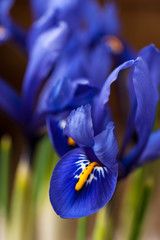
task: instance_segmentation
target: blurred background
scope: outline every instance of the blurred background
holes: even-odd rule
[[[155,44],[157,48],[160,48],[160,32],[159,28],[160,22],[160,1],[156,0],[115,0],[119,9],[120,18],[122,23],[122,34],[126,40],[131,45],[137,50],[139,50],[143,47],[151,43]],[[38,236],[32,239],[60,240],[63,239],[69,240],[76,239],[76,232],[77,220],[64,220],[59,218],[53,211],[48,201],[38,218],[39,222],[38,226],[40,231]],[[158,171],[160,168],[160,163],[156,162],[146,167],[147,172],[154,180],[154,187],[151,199],[150,199],[148,208],[142,230],[141,239],[147,240],[156,240],[160,239],[160,223],[159,219],[160,213],[160,177]],[[13,45],[7,43],[0,47],[0,76],[8,82],[20,93],[21,89],[21,85],[27,63],[27,61],[22,52],[15,49]],[[11,150],[12,160],[10,163],[10,196],[12,191],[12,186],[16,168],[18,163],[17,161],[25,144],[25,140],[18,126],[1,111],[0,114],[0,138],[5,134],[7,134],[11,136],[13,146]],[[125,197],[125,190],[133,180],[133,176],[131,176],[126,179],[119,182],[119,183],[112,202],[109,206],[113,215],[113,225],[117,230],[110,239],[124,239],[123,235],[126,230],[121,230],[121,217],[123,220],[123,215],[120,209],[124,205],[128,203]],[[11,11],[11,16],[27,30],[31,25],[32,19],[29,7],[29,0],[17,0]],[[93,238],[93,227],[98,221],[97,213],[88,218],[86,239],[96,239],[96,237]],[[101,229],[105,229],[111,224],[106,221]],[[101,212],[98,217],[103,220],[103,212]],[[139,196],[138,189],[136,193],[138,198]],[[54,238],[51,238],[52,234],[54,234]]]

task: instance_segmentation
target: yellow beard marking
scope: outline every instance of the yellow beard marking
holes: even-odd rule
[[[68,137],[68,145],[71,146],[75,146],[76,144],[76,142],[70,137]]]
[[[116,37],[111,35],[106,37],[106,42],[109,47],[110,45],[110,47],[115,54],[119,54],[122,53],[123,49],[123,45],[121,41]]]
[[[88,177],[91,173],[95,166],[100,166],[97,162],[93,162],[89,164],[82,172],[79,177],[79,179],[75,187],[75,190],[78,191],[83,187],[88,178]]]

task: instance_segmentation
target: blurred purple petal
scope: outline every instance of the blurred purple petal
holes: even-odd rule
[[[5,82],[1,79],[0,80],[0,108],[7,114],[17,122],[17,123],[22,124],[21,106],[21,102],[19,97],[15,91]]]
[[[53,28],[40,35],[35,43],[31,53],[30,56],[29,62],[25,75],[23,85],[23,93],[22,91],[23,97],[23,102],[26,116],[27,115],[32,113],[35,102],[37,93],[42,84],[46,79],[46,78],[52,69],[55,62],[59,56],[63,48],[67,35],[67,25],[63,22],[60,23],[60,24]]]

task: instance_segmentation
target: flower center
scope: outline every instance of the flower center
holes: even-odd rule
[[[100,166],[97,162],[93,162],[91,163],[86,167],[85,168],[82,172],[79,177],[79,179],[75,187],[75,190],[78,191],[83,187],[89,176],[93,170],[95,166]]]

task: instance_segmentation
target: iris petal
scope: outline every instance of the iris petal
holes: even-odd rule
[[[1,0],[0,3],[0,19],[4,16],[2,15],[6,16],[9,12],[15,1],[13,0]]]
[[[159,69],[160,61],[160,51],[152,44],[144,48],[140,51],[139,56],[143,57],[142,58],[147,64],[149,68],[150,76],[152,80],[153,84],[155,84],[158,88],[160,84],[160,67]]]
[[[61,56],[56,64],[53,74],[52,73],[42,90],[39,98],[41,103],[39,104],[42,105],[47,101],[49,93],[49,89],[56,88],[54,87],[59,81],[63,81],[67,79],[75,81],[75,80],[83,75],[84,77],[84,71],[82,65],[83,67],[84,52],[79,49],[76,48],[76,52],[74,48],[74,53],[72,52],[73,50],[68,52],[68,45],[67,45],[64,50]],[[85,84],[83,83],[82,83],[83,85]],[[88,84],[86,83],[85,83],[86,85]],[[74,87],[74,82],[73,85]]]
[[[41,106],[42,108],[42,104],[47,106],[44,106],[44,109],[47,109],[47,111],[57,112],[60,111],[64,110],[64,109],[71,101],[74,95],[75,91],[77,87],[77,85],[68,78],[64,78],[60,80],[53,86],[53,87],[50,92],[50,93],[46,102],[46,105],[44,101],[43,100]]]
[[[32,52],[31,52],[29,64],[24,78],[23,91],[23,99],[25,112],[28,114],[28,113],[32,112],[34,103],[36,96],[37,92],[39,89],[41,85],[45,80],[52,68],[54,63],[58,57],[64,45],[67,33],[67,27],[65,23],[61,22],[58,26],[54,27],[51,29],[40,35],[36,42]],[[29,98],[27,97],[30,96]]]
[[[118,148],[117,144],[116,139],[113,132],[114,128],[113,122],[109,122],[105,131],[101,132],[99,135],[95,136],[95,143],[93,148],[95,154],[100,161],[101,162],[106,166],[113,169],[117,169],[116,157],[118,152]]]
[[[100,89],[102,86],[111,69],[112,63],[112,57],[109,50],[108,49],[105,45],[106,44],[98,44],[95,48],[94,47],[90,53],[89,51],[89,64],[90,62],[88,69],[89,78],[91,79],[91,85],[96,87]],[[86,65],[87,66],[88,66],[87,62]],[[88,62],[88,59],[87,60]]]
[[[21,102],[19,97],[15,91],[5,82],[1,79],[0,80],[0,108],[1,108],[11,117],[17,122],[20,123],[22,123],[21,114]]]
[[[138,136],[138,142],[137,144],[126,159],[125,159],[124,163],[131,166],[131,162],[137,161],[145,146],[148,140],[150,134],[152,130],[154,122],[156,109],[158,100],[158,91],[153,83],[149,74],[149,70],[147,65],[143,60],[142,58],[138,57],[136,60],[133,73],[133,85],[135,93],[137,105],[135,117],[135,125]]]
[[[88,105],[82,106],[75,110],[73,110],[67,119],[66,124],[66,126],[64,130],[67,136],[68,135],[70,137],[80,146],[90,147],[93,146],[94,142],[93,135],[93,125],[91,117],[91,107],[88,103]]]
[[[121,26],[121,22],[119,18],[119,15],[117,5],[113,2],[109,2],[109,3],[105,5],[103,12],[104,12],[102,22],[103,25],[104,23],[104,26],[106,33],[116,35],[120,32]],[[109,20],[112,19],[112,21]]]
[[[124,69],[126,69],[130,67],[134,64],[135,61],[133,59],[122,64],[113,71],[106,80],[104,84],[100,93],[100,95],[96,102],[93,115],[94,121],[94,125],[95,129],[98,129],[99,123],[103,122],[103,118],[104,120],[106,117],[106,104],[108,103],[111,89],[111,84],[115,81],[117,80],[119,72]]]
[[[52,10],[53,9],[48,9],[44,15],[36,21],[33,24],[30,30],[29,31],[27,45],[28,43],[28,50],[31,51],[31,50],[34,45],[34,43],[38,37],[39,35],[48,30],[54,26],[55,26],[56,22],[56,15],[57,17],[56,11]]]
[[[61,156],[62,156],[67,152],[76,147],[74,146],[70,146],[68,143],[68,136],[64,134],[64,128],[66,124],[66,121],[64,120],[55,120],[55,117],[51,115],[48,115],[47,118],[47,128],[50,139],[52,144],[54,148],[60,157]]]
[[[62,159],[58,162],[53,172],[50,184],[50,197],[51,203],[53,207],[57,214],[64,218],[74,218],[83,217],[92,214],[97,211],[101,208],[109,201],[113,194],[116,186],[117,180],[117,172],[114,172],[108,168],[99,166],[95,167],[81,190],[77,191],[75,189],[76,184],[78,180],[80,174],[84,169],[90,162],[88,158],[87,158],[83,149],[76,149],[71,151],[64,155]]]
[[[53,0],[55,1],[49,0],[44,1],[38,0],[32,0],[31,3],[32,10],[35,17],[37,18],[41,16],[45,13],[45,11],[52,8],[56,10],[57,8],[60,11],[63,18],[68,14],[68,15],[73,12],[74,12],[76,6],[78,1],[80,0]]]
[[[153,132],[150,136],[147,144],[138,162],[138,164],[142,165],[143,164],[151,161],[152,160],[156,159],[160,157],[160,130],[156,130],[158,131]]]
[[[34,17],[34,18],[38,18],[42,16],[45,12],[47,9],[48,4],[48,0],[44,1],[45,0],[30,0],[31,9],[33,13]]]

